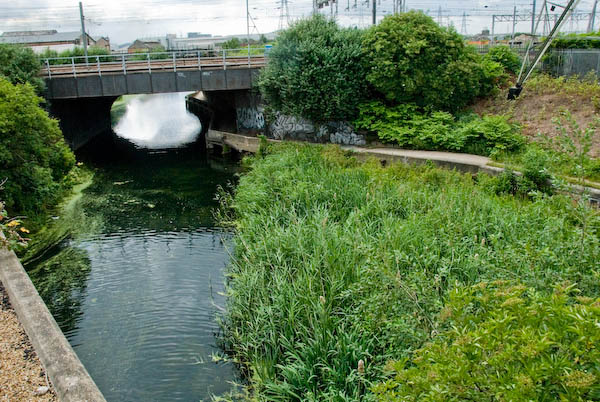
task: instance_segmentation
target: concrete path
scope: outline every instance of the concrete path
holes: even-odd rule
[[[432,151],[408,150],[389,148],[374,148],[351,146],[342,146],[342,149],[348,150],[358,154],[362,154],[393,161],[400,161],[404,163],[422,163],[430,161],[439,165],[458,168],[459,170],[472,172],[485,171],[488,173],[496,174],[502,172],[502,168],[490,166],[491,159],[487,157],[469,154]]]

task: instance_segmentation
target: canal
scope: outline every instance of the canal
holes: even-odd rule
[[[200,401],[227,392],[238,378],[234,366],[214,358],[222,354],[217,344],[218,328],[216,316],[224,304],[224,269],[228,262],[230,233],[216,226],[213,216],[216,189],[234,181],[236,164],[209,160],[199,152],[193,141],[199,130],[198,120],[172,104],[182,103],[183,94],[171,94],[132,100],[115,123],[115,132],[107,133],[79,152],[78,157],[95,173],[91,182],[65,209],[64,216],[56,217],[53,225],[69,225],[68,235],[55,246],[28,262],[26,268],[44,300],[79,357],[109,402],[132,401]]]

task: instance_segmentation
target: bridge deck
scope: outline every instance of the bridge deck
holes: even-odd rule
[[[218,56],[205,56],[200,51],[163,53],[101,55],[95,56],[45,59],[42,74],[46,81],[48,89],[47,94],[48,99],[70,99],[88,97],[111,97],[129,94],[156,93],[209,90],[233,90],[250,89],[257,71],[266,65],[267,59],[264,53],[252,53],[248,55],[240,55],[240,51],[231,51],[225,50]]]
[[[69,64],[47,65],[42,72],[45,77],[49,79],[68,76],[71,77],[110,74],[120,74],[149,73],[161,71],[197,70],[215,70],[237,68],[260,68],[265,66],[266,62],[265,57],[251,57],[249,61],[247,57],[238,57],[234,58],[230,57],[225,60],[217,57],[199,59],[181,58],[143,61],[137,60],[123,62],[96,62],[92,60],[88,63],[74,64],[76,63]]]

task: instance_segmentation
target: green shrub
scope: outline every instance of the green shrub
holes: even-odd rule
[[[383,102],[373,101],[359,105],[359,118],[354,123],[356,128],[377,133],[378,137],[385,142],[392,142],[404,147],[419,149],[455,151],[484,155],[493,155],[503,151],[512,151],[520,148],[525,142],[517,127],[509,122],[507,116],[485,116],[481,119],[475,115],[469,115],[458,121],[450,114],[446,112],[423,113],[419,111],[419,107],[413,104],[402,104],[395,106],[386,106]]]
[[[397,164],[383,169],[378,161],[361,163],[338,148],[290,144],[272,145],[269,154],[249,160],[249,172],[242,176],[234,194],[223,194],[224,210],[236,229],[234,253],[228,271],[227,308],[222,318],[223,344],[247,375],[255,400],[334,401],[375,399],[370,390],[374,383],[385,381],[384,366],[389,360],[401,360],[448,328],[448,323],[439,319],[450,290],[500,279],[516,280],[547,295],[557,282],[574,281],[585,296],[600,297],[600,216],[592,209],[584,239],[581,235],[582,227],[569,207],[571,200],[563,196],[538,197],[533,200],[492,195],[470,176],[426,166],[411,167]],[[530,341],[539,344],[541,336]]]
[[[484,155],[493,155],[503,151],[511,151],[516,150],[525,144],[524,138],[520,133],[518,127],[508,121],[508,117],[500,115],[491,115],[480,118],[475,118],[468,122],[461,124],[456,128],[459,138],[461,138],[464,144],[461,150],[468,153]]]
[[[234,37],[223,43],[221,46],[224,49],[239,49],[241,46],[241,42],[238,38]]]
[[[60,192],[62,180],[75,164],[75,157],[64,141],[57,121],[51,118],[39,105],[42,99],[37,97],[32,86],[28,84],[20,85],[13,85],[5,79],[0,77],[0,180],[6,179],[3,195],[8,210],[12,213],[39,213],[55,203]]]
[[[276,46],[270,51],[268,65],[261,72],[258,83],[262,95],[270,107],[285,114],[304,117],[317,122],[351,119],[355,118],[358,104],[364,99],[367,94],[361,47],[363,32],[355,29],[345,29],[338,27],[334,21],[329,21],[317,14],[310,19],[299,21],[279,35]]]
[[[397,103],[414,103],[421,107],[426,107],[432,110],[458,111],[473,101],[476,97],[486,95],[500,77],[502,70],[494,67],[495,62],[489,61],[485,64],[473,48],[466,46],[462,37],[453,30],[440,27],[432,19],[421,12],[413,11],[385,17],[378,25],[371,28],[367,33],[363,44],[364,62],[369,83],[389,101]]]
[[[39,78],[40,64],[39,59],[30,48],[7,44],[0,44],[0,77],[4,76],[13,84],[19,84],[30,83],[35,89],[38,94],[42,93],[45,87],[43,80]]]
[[[594,33],[574,34],[570,34],[562,35],[554,39],[551,44],[551,48],[560,49],[589,49],[600,48],[600,41],[596,39],[600,34],[599,32]]]
[[[576,292],[571,286],[558,286],[552,295],[540,294],[521,285],[502,282],[482,283],[466,289],[456,289],[451,292],[448,303],[441,313],[448,321],[449,328],[412,355],[412,359],[389,363],[388,367],[394,372],[393,378],[373,388],[381,401],[456,401],[460,400],[481,401],[583,401],[600,400],[600,331],[597,326],[600,321],[600,299],[573,297]]]
[[[85,53],[83,47],[76,47],[73,49],[65,50],[60,53],[54,50],[47,49],[39,55],[40,59],[69,58],[76,57],[73,61],[78,64],[85,63]],[[110,55],[110,51],[106,48],[91,46],[88,49],[88,60],[91,64],[96,62],[96,56],[106,56]],[[49,64],[53,65],[60,64],[71,64],[72,60],[50,60]],[[117,59],[110,57],[99,57],[99,62],[104,62],[117,61]]]
[[[521,60],[518,54],[512,50],[509,46],[505,45],[493,46],[489,51],[484,57],[484,59],[493,61],[503,66],[505,70],[513,74],[517,74],[521,67]]]
[[[552,186],[550,182],[552,177],[549,172],[550,160],[548,154],[544,151],[538,148],[530,147],[525,153],[523,157],[523,175],[519,179],[519,185],[522,191],[526,193],[533,191],[540,191],[546,193],[552,193]]]

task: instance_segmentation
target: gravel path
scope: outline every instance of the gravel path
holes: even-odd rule
[[[13,311],[2,283],[0,283],[0,402],[43,401],[58,401],[52,388],[48,391],[41,387],[48,387],[49,383],[46,378],[44,370],[27,336]]]

